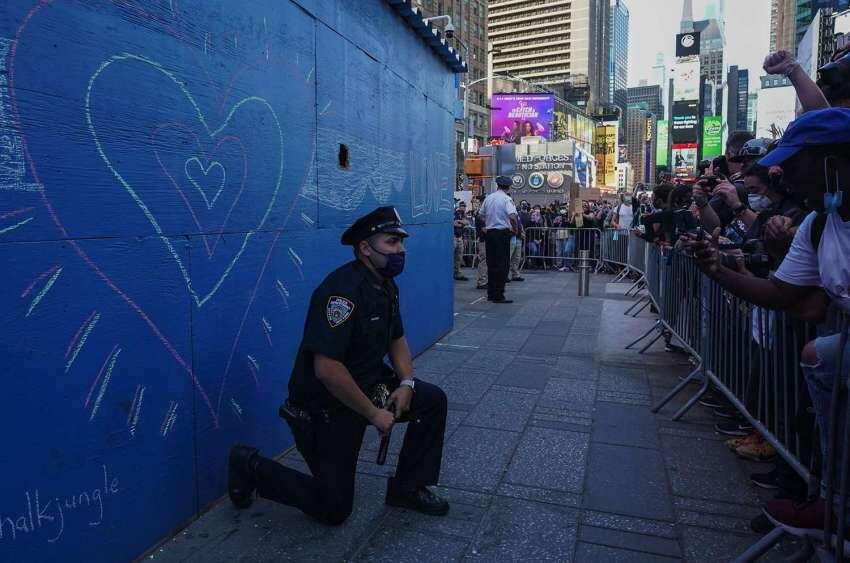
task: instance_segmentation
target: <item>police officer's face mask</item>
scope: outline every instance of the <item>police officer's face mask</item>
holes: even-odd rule
[[[384,263],[381,267],[373,261],[371,256],[367,257],[374,268],[383,278],[393,278],[402,273],[405,265],[406,252],[388,253],[384,253],[376,249],[368,240],[367,243],[373,252],[381,256]]]

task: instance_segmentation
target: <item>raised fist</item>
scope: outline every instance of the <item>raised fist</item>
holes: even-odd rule
[[[789,75],[797,65],[797,62],[789,51],[780,50],[768,55],[765,59],[763,64],[763,68],[768,74],[779,75]]]

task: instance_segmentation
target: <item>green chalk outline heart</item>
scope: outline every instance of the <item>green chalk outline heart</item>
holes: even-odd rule
[[[98,153],[108,168],[140,208],[174,259],[183,278],[189,292],[199,309],[214,296],[239,260],[252,236],[263,227],[276,201],[283,180],[284,149],[282,128],[276,113],[268,101],[263,98],[253,96],[244,98],[234,105],[221,125],[216,129],[212,129],[208,124],[199,106],[183,82],[157,62],[142,56],[129,53],[121,53],[111,57],[102,63],[89,80],[85,101],[86,120]],[[118,171],[107,156],[92,120],[91,97],[94,85],[105,69],[119,61],[134,61],[149,65],[167,77],[178,86],[194,108],[198,118],[209,136],[214,139],[225,130],[234,114],[247,103],[258,103],[269,110],[278,132],[280,151],[280,159],[275,187],[266,209],[258,225],[252,230],[246,233],[239,249],[209,292],[201,297],[193,286],[191,277],[183,262],[153,214],[133,187]]]

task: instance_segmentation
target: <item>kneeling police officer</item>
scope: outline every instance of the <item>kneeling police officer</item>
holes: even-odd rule
[[[380,207],[356,221],[341,237],[342,244],[354,246],[355,259],[329,274],[312,294],[302,339],[289,384],[289,398],[279,411],[292,429],[296,447],[306,461],[313,476],[307,475],[260,456],[256,448],[237,444],[230,450],[228,487],[231,500],[239,508],[249,507],[255,490],[261,497],[295,507],[320,521],[332,525],[341,524],[352,513],[356,467],[366,425],[374,425],[385,438],[397,422],[409,423],[400,454],[395,477],[389,479],[385,501],[388,505],[403,507],[434,515],[445,515],[450,508],[446,501],[427,488],[438,483],[447,411],[446,395],[438,386],[414,379],[412,361],[399,310],[398,287],[392,279],[403,271],[405,256],[403,240],[408,236],[394,207]],[[379,408],[373,396],[391,392],[384,408]],[[383,362],[388,355],[394,370]]]

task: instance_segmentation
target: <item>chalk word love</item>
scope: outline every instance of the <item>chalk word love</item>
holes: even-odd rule
[[[104,504],[107,498],[116,496],[120,492],[118,478],[114,476],[110,479],[107,466],[102,464],[102,484],[65,495],[55,496],[51,493],[46,494],[38,488],[24,491],[23,510],[19,513],[3,513],[0,507],[0,541],[10,540],[14,542],[23,535],[42,534],[48,543],[54,543],[60,540],[66,528],[66,524],[73,519],[85,520],[88,525],[94,527],[100,526],[104,518]]]

